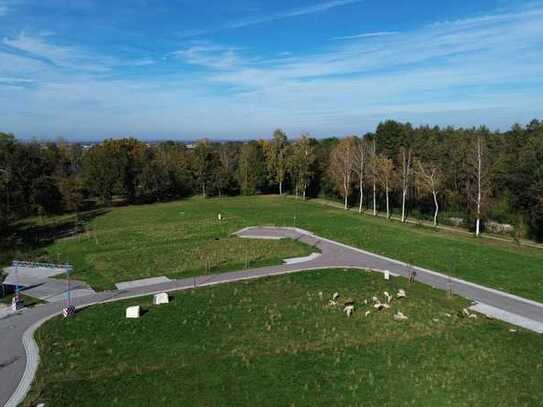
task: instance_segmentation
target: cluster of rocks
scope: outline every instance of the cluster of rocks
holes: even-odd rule
[[[390,309],[392,301],[408,298],[405,289],[399,289],[393,296],[387,291],[382,292],[384,297],[382,302],[377,296],[372,296],[371,300],[365,299],[363,302],[364,305],[373,307],[376,311],[382,311]],[[350,318],[355,311],[355,301],[351,298],[347,298],[341,302],[339,293],[335,292],[329,300],[328,305],[332,307],[342,307],[343,312]],[[398,311],[393,316],[395,321],[404,321],[409,318],[400,311]],[[371,310],[366,310],[364,315],[367,317],[371,314]],[[323,296],[322,291],[318,294],[322,298]]]

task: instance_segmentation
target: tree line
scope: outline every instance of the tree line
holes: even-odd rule
[[[284,131],[276,130],[270,139],[220,143],[203,139],[191,145],[170,141],[150,145],[133,138],[106,140],[87,149],[80,145],[61,141],[48,143],[20,142],[12,135],[0,132],[0,227],[5,228],[11,223],[28,216],[81,211],[91,202],[108,207],[117,200],[131,204],[167,201],[198,194],[205,198],[213,196],[251,195],[259,193],[290,193],[301,199],[320,196],[340,199],[345,209],[355,206],[359,211],[377,215],[380,211],[390,218],[394,212],[403,223],[410,217],[430,220],[434,223],[463,223],[478,234],[491,225],[510,224],[516,237],[528,237],[543,241],[543,122],[535,120],[525,126],[515,125],[507,132],[491,131],[486,128],[465,128],[419,126],[391,121],[380,123],[374,132],[358,136],[316,139],[305,133],[290,141]]]

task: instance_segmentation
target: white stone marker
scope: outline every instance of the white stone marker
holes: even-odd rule
[[[387,270],[385,270],[384,273],[384,279],[386,280],[390,280],[390,272]]]
[[[139,318],[140,316],[140,307],[139,305],[137,306],[131,306],[126,308],[126,318]]]
[[[153,305],[157,305],[170,303],[169,302],[169,297],[167,293],[158,293],[160,294],[155,294],[153,297]]]

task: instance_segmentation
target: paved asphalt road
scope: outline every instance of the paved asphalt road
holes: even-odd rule
[[[528,300],[461,280],[448,277],[438,273],[412,266],[335,242],[296,228],[268,228],[254,227],[237,232],[240,237],[272,239],[290,237],[316,247],[322,254],[304,262],[293,263],[235,272],[231,272],[170,281],[170,282],[123,290],[101,292],[87,296],[74,298],[74,304],[79,307],[163,292],[173,291],[300,271],[322,268],[363,268],[379,270],[388,270],[394,274],[407,277],[416,270],[416,280],[436,288],[447,290],[452,289],[455,294],[528,319],[537,325],[543,326],[543,304]],[[0,319],[0,405],[15,406],[23,399],[30,386],[39,362],[37,347],[32,338],[34,330],[46,320],[61,313],[63,304],[60,302],[41,305],[12,314]]]

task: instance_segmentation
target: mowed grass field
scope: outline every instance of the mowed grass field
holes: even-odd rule
[[[197,198],[162,204],[117,208],[90,221],[88,234],[58,241],[46,249],[51,260],[71,261],[76,267],[75,277],[87,281],[97,288],[111,288],[115,282],[161,275],[177,278],[199,274],[244,268],[248,260],[250,267],[278,263],[280,259],[308,254],[313,249],[293,241],[256,241],[234,238],[230,234],[246,226],[266,225],[299,226],[322,236],[417,265],[543,302],[543,250],[434,230],[421,226],[402,224],[313,203],[275,196],[261,196],[203,200]],[[225,217],[221,223],[217,221],[219,211]]]
[[[55,318],[40,328],[36,335],[42,358],[37,377],[24,405],[31,406],[43,401],[48,406],[145,406],[232,405],[294,406],[317,405],[412,406],[537,406],[543,404],[543,361],[539,356],[543,347],[543,336],[522,330],[511,332],[508,325],[479,316],[476,320],[457,315],[467,304],[464,300],[418,284],[410,285],[402,278],[385,281],[381,274],[350,270],[320,270],[173,293],[171,304],[152,307],[150,297],[90,307],[81,311],[72,319]],[[406,288],[408,299],[394,300],[390,310],[378,312],[363,302],[375,295],[383,300],[384,289],[394,294],[400,288]],[[349,298],[355,301],[356,313],[349,319],[340,307],[329,306],[328,301],[335,291],[341,293],[340,301]],[[124,319],[125,307],[140,304],[148,311],[139,319]],[[402,311],[410,319],[402,322],[394,321],[393,313]]]
[[[86,281],[98,289],[110,289],[117,282],[165,275],[172,278],[181,278],[204,274],[277,264],[281,263],[281,259],[310,255],[315,249],[300,242],[288,239],[271,241],[242,239],[230,235],[249,224],[274,224],[274,214],[279,211],[280,202],[271,202],[260,209],[258,199],[254,208],[250,204],[251,200],[241,199],[203,200],[195,198],[188,200],[163,204],[115,208],[110,212],[92,220],[88,226],[88,233],[56,241],[47,251],[50,259],[71,262],[75,268],[73,278]],[[224,220],[218,221],[218,213],[222,214]]]

